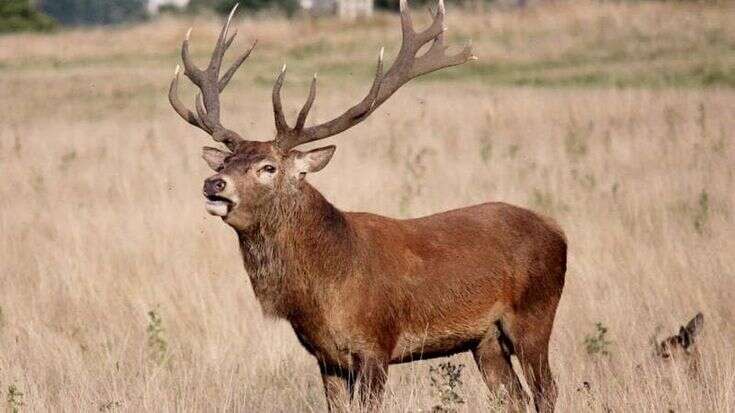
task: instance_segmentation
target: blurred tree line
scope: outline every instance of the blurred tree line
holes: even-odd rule
[[[276,9],[285,13],[289,16],[293,15],[299,8],[299,4],[298,0],[190,0],[189,4],[186,9],[187,12],[199,12],[205,9],[212,10],[220,14],[225,15],[229,13],[236,3],[239,3],[241,9],[253,11],[258,11],[268,9]]]
[[[148,0],[0,0],[0,32],[6,32],[27,30],[40,31],[50,30],[59,25],[104,25],[145,20],[148,16]],[[297,12],[299,7],[299,0],[191,0],[182,10],[170,5],[161,6],[161,11],[176,13],[198,13],[208,10],[221,14],[227,14],[236,3],[240,2],[240,8],[251,11],[274,9],[279,10],[290,16]],[[375,0],[375,6],[378,8],[398,10],[398,0]],[[461,3],[472,1],[493,1],[491,0],[446,0],[450,2]],[[435,0],[411,0],[412,3],[421,4],[430,3]]]
[[[66,25],[76,25],[113,24],[145,20],[148,16],[148,0],[0,0],[0,33],[25,30],[42,31],[51,30],[59,24]],[[266,9],[277,9],[290,16],[299,9],[299,0],[191,0],[182,10],[170,5],[161,7],[161,11],[180,13],[198,13],[208,10],[221,14],[227,14],[238,1],[241,8],[251,11],[258,11]],[[487,4],[502,3],[524,8],[528,4],[549,0],[446,0],[450,2],[472,8],[480,3]],[[375,8],[398,10],[399,0],[375,0]],[[411,0],[412,5],[433,4],[436,0]],[[698,0],[667,0],[671,1],[700,1]],[[655,0],[636,0],[640,1],[657,1]],[[715,2],[719,0],[707,0]]]
[[[29,0],[0,0],[0,33],[5,32],[33,30],[34,31],[47,31],[53,29],[56,23],[53,19],[38,10],[38,8]]]
[[[0,32],[25,31],[46,31],[55,28],[58,24],[70,25],[114,24],[124,22],[144,20],[148,15],[147,10],[148,0],[0,0]]]
[[[147,0],[42,0],[39,5],[41,10],[62,24],[69,25],[114,24],[133,21],[139,21],[147,18]]]
[[[0,0],[0,32],[7,32],[28,30],[37,31],[51,30],[59,25],[104,25],[140,21],[148,18],[148,0]],[[161,7],[161,11],[180,13],[198,13],[209,10],[221,14],[227,14],[236,3],[240,2],[240,8],[252,11],[257,11],[265,9],[278,9],[290,15],[296,12],[299,5],[298,0],[190,0],[189,4],[182,9],[178,9],[174,6],[168,5]]]

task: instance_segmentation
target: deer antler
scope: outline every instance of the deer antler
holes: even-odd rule
[[[359,123],[365,119],[403,85],[414,78],[444,68],[462,64],[468,61],[477,59],[472,53],[471,45],[467,45],[458,53],[451,55],[446,54],[447,47],[444,43],[444,25],[445,9],[443,0],[440,0],[431,25],[423,31],[414,31],[406,0],[400,0],[400,6],[402,33],[402,43],[397,58],[387,72],[383,75],[383,48],[380,52],[374,81],[367,95],[358,103],[336,118],[324,123],[304,128],[305,121],[316,94],[316,74],[312,81],[309,96],[298,116],[296,125],[292,128],[287,125],[281,104],[280,91],[285,79],[285,64],[275,83],[272,97],[277,132],[275,142],[280,148],[287,150],[299,145],[338,134]],[[420,49],[429,42],[433,42],[428,51],[420,56],[416,56]]]
[[[184,106],[178,97],[178,80],[181,67],[177,65],[174,77],[171,83],[169,93],[169,101],[176,112],[186,121],[210,134],[215,141],[223,143],[233,151],[243,139],[235,132],[222,126],[220,122],[220,108],[219,95],[227,85],[238,68],[249,56],[257,42],[235,60],[232,65],[221,78],[219,77],[223,56],[233,41],[236,35],[236,31],[228,38],[229,25],[237,8],[237,3],[230,13],[226,23],[220,33],[207,69],[202,70],[195,66],[191,59],[189,48],[190,28],[182,45],[181,55],[184,67],[184,73],[200,90],[196,98],[196,114]]]

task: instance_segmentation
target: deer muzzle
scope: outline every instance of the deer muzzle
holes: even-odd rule
[[[206,198],[205,205],[207,212],[213,215],[224,217],[228,215],[234,203],[227,195],[228,183],[220,177],[216,176],[205,180],[203,188],[203,194]]]

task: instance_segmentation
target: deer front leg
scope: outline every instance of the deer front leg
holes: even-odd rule
[[[330,412],[345,412],[349,410],[349,406],[352,396],[354,385],[353,375],[341,368],[327,365],[320,363],[320,369],[322,377],[328,410]]]

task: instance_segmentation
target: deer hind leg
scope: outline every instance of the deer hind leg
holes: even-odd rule
[[[497,392],[502,386],[507,391],[512,403],[516,404],[525,402],[520,382],[514,372],[511,361],[511,357],[513,354],[513,344],[503,332],[499,324],[490,329],[486,335],[472,351],[476,363],[481,373],[486,384],[491,392]]]
[[[556,384],[552,376],[548,359],[548,347],[558,300],[548,305],[546,311],[529,311],[527,315],[517,314],[509,318],[507,323],[503,324],[515,345],[515,351],[519,360],[521,368],[533,396],[536,409],[539,413],[553,412],[557,396],[557,389]]]
[[[548,350],[547,344],[530,347],[526,350],[521,350],[518,354],[520,363],[524,374],[532,392],[536,409],[540,413],[553,412],[557,396],[557,391],[556,384],[552,376],[548,360]]]

